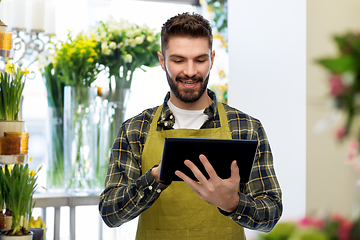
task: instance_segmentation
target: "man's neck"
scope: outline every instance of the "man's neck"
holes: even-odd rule
[[[186,110],[200,110],[204,109],[210,105],[212,101],[207,91],[205,91],[201,98],[195,102],[190,103],[184,102],[179,99],[174,95],[172,91],[170,91],[170,100],[172,104],[178,108]]]

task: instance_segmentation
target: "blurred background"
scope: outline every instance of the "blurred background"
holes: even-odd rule
[[[198,12],[210,19],[214,19],[217,7],[222,9],[223,16],[228,21],[225,30],[215,34],[214,48],[216,52],[215,65],[211,72],[210,85],[219,90],[221,96],[226,92],[225,102],[261,120],[267,133],[273,151],[275,170],[283,191],[284,214],[280,222],[297,221],[307,216],[314,216],[324,218],[333,214],[339,214],[350,221],[358,217],[356,210],[360,203],[358,196],[360,186],[356,184],[360,178],[360,171],[352,157],[349,161],[349,155],[359,158],[358,135],[360,121],[358,116],[354,116],[352,129],[343,130],[347,120],[347,112],[338,105],[338,95],[334,93],[331,78],[335,73],[319,64],[318,59],[333,58],[339,55],[338,46],[334,40],[334,36],[350,33],[358,33],[360,29],[360,2],[355,0],[298,0],[252,1],[238,0],[216,1],[86,0],[54,0],[55,9],[56,39],[65,40],[69,30],[74,33],[85,31],[100,20],[105,21],[110,15],[117,19],[122,18],[139,25],[145,24],[159,32],[162,25],[169,17],[184,12]],[[36,62],[30,67],[36,74],[35,78],[26,82],[24,93],[23,115],[30,138],[29,155],[34,159],[31,163],[34,169],[47,163],[46,133],[47,111],[46,89]],[[125,119],[135,115],[147,108],[161,104],[168,88],[164,73],[160,67],[152,67],[143,72],[139,68],[135,71]],[[78,239],[96,239],[98,226],[98,213],[97,206],[77,207],[76,224],[76,235]],[[103,228],[103,239],[134,239],[137,219],[115,229]],[[61,210],[61,239],[69,239],[69,209],[64,206]],[[47,239],[53,239],[53,213],[50,208],[47,212]],[[0,4],[0,13],[5,13],[10,0],[3,0]],[[255,231],[247,230],[248,239],[257,239],[259,234]],[[45,171],[39,175],[39,185],[46,185],[46,176]],[[352,81],[360,81],[357,74]]]

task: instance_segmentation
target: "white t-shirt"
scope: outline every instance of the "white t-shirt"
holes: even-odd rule
[[[208,117],[204,112],[205,109],[201,110],[187,110],[181,109],[173,105],[170,100],[167,103],[169,107],[174,115],[175,119],[174,129],[184,128],[189,129],[200,129],[201,127],[208,118]]]

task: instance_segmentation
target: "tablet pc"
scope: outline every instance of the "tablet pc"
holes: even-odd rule
[[[197,138],[188,138],[166,137],[164,144],[163,153],[161,163],[159,179],[163,181],[183,181],[175,175],[175,171],[179,170],[194,180],[198,181],[188,167],[183,162],[188,159],[193,162],[199,169],[203,173],[205,177],[209,178],[209,177],[199,158],[200,154],[205,155],[215,170],[218,176],[223,179],[228,179],[231,175],[231,163],[236,159],[239,168],[240,180],[241,183],[247,183],[249,180],[258,145],[258,141],[254,140],[234,139],[219,139]]]

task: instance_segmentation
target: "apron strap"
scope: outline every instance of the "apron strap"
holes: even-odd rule
[[[150,125],[150,131],[156,131],[157,127],[157,122],[159,118],[162,111],[163,105],[160,105],[157,109],[154,116],[152,121]]]
[[[228,124],[228,120],[227,115],[225,111],[225,109],[222,103],[218,101],[217,104],[217,109],[219,113],[220,123],[221,127],[228,128],[229,128]],[[160,105],[157,109],[153,118],[152,123],[156,123],[154,124],[150,124],[150,130],[152,131],[156,131],[157,127],[157,122],[160,116],[162,111],[163,105]]]
[[[226,112],[224,107],[222,103],[218,101],[217,104],[217,108],[219,113],[220,123],[221,127],[225,128],[229,128],[228,124],[228,120]]]

